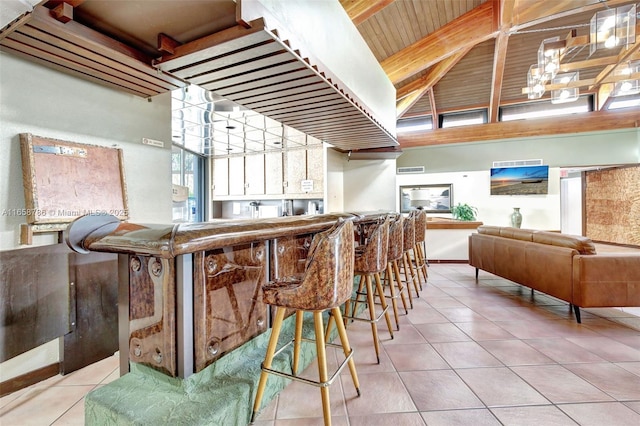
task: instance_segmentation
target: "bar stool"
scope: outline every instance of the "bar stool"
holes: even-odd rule
[[[369,322],[371,326],[373,340],[378,364],[380,363],[379,350],[379,341],[377,327],[377,323],[380,319],[384,315],[391,338],[394,337],[390,318],[380,277],[380,273],[385,271],[387,263],[389,218],[386,214],[382,220],[378,223],[370,226],[366,243],[355,247],[354,274],[360,276],[359,286],[354,300],[350,299],[345,302],[345,319]],[[366,303],[369,314],[369,319],[356,316],[359,303]],[[382,310],[377,316],[374,298],[375,293],[378,297]],[[352,312],[348,315],[350,304],[354,302]],[[375,282],[376,292],[373,287],[372,277]],[[366,301],[360,299],[366,297]],[[339,318],[335,317],[336,323]]]
[[[350,347],[339,306],[351,297],[353,286],[354,246],[352,221],[339,220],[333,227],[314,236],[307,259],[305,271],[301,278],[291,277],[280,279],[263,286],[263,302],[276,307],[272,329],[255,398],[251,423],[259,411],[269,373],[315,386],[320,387],[325,425],[331,425],[329,386],[340,373],[344,366],[348,364],[354,385],[360,397],[359,383],[353,357],[353,349]],[[297,376],[301,340],[314,341],[302,338],[303,314],[308,311],[313,313],[319,375],[319,382]],[[335,318],[336,324],[345,358],[330,378],[327,369],[326,346],[341,347],[325,342],[322,313],[328,309]],[[294,309],[296,317],[294,340],[288,343],[276,351],[278,340],[285,314],[288,309]],[[293,343],[294,347],[293,356],[292,374],[275,370],[270,367],[275,356]]]
[[[389,287],[393,310],[398,331],[399,329],[399,319],[397,305],[397,299],[401,298],[403,306],[405,310],[405,314],[408,314],[407,302],[405,296],[406,286],[404,286],[400,277],[400,273],[397,261],[403,258],[403,216],[399,213],[395,219],[390,219],[389,228],[389,241],[387,257],[387,264],[384,279],[385,286]],[[409,294],[410,302],[412,307],[412,301],[410,291]],[[397,286],[398,293],[395,292]]]
[[[418,278],[420,281],[420,274],[422,274],[423,281],[422,282],[427,283],[428,275],[427,267],[428,263],[426,259],[426,250],[425,235],[427,224],[427,216],[425,211],[418,209],[415,215],[415,243],[413,251],[414,253],[414,260],[418,274]],[[422,283],[420,287],[422,288]]]
[[[402,263],[406,286],[409,287],[409,293],[411,293],[409,280],[410,278],[417,296],[419,298],[419,284],[417,278],[417,271],[414,271],[414,267],[411,254],[412,254],[415,244],[415,218],[416,210],[412,210],[406,218],[405,218],[403,226],[403,252]]]

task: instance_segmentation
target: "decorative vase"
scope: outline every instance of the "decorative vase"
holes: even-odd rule
[[[520,212],[520,208],[516,207],[512,208],[514,209],[510,216],[511,222],[511,226],[515,228],[520,228],[522,221],[522,215]]]

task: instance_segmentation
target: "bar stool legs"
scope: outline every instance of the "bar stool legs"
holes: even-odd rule
[[[360,396],[360,389],[354,360],[352,359],[353,351],[348,340],[340,308],[336,307],[331,309],[331,317],[335,317],[336,326],[345,358],[336,371],[329,377],[327,366],[326,346],[337,347],[341,345],[326,344],[325,339],[322,311],[313,311],[315,338],[317,353],[318,371],[319,381],[314,381],[296,376],[299,363],[300,342],[307,339],[302,339],[303,311],[296,311],[296,322],[294,340],[276,351],[278,340],[287,308],[278,306],[276,312],[268,345],[256,393],[251,421],[253,423],[260,408],[269,373],[320,387],[322,401],[324,422],[325,426],[331,425],[329,387],[342,370],[345,365],[349,366],[350,373],[358,396]],[[278,371],[271,368],[274,357],[287,347],[290,343],[294,344],[294,356],[291,374]]]
[[[388,330],[392,339],[394,338],[390,316],[388,310],[389,307],[386,302],[379,274],[376,273],[372,274],[360,274],[360,283],[356,294],[356,298],[353,302],[353,308],[349,299],[345,303],[345,320],[348,319],[359,321],[369,322],[371,326],[373,341],[378,365],[380,362],[380,355],[379,340],[377,327],[377,323],[384,315]],[[357,308],[360,303],[366,303],[369,315],[369,319],[362,318],[356,316],[358,310]],[[383,311],[376,315],[374,294],[377,294]],[[374,291],[372,279],[373,274],[377,289]],[[366,301],[360,298],[364,296]],[[348,313],[351,307],[351,315]]]

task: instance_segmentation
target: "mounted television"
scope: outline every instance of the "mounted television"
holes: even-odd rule
[[[549,167],[544,164],[539,166],[528,166],[506,167],[491,168],[491,176],[490,180],[491,184],[491,195],[525,195],[548,194],[548,175]]]

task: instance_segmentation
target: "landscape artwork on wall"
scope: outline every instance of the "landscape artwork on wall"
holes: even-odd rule
[[[546,164],[539,166],[529,166],[509,167],[491,168],[491,185],[490,195],[523,195],[548,194],[548,176],[549,168]]]

